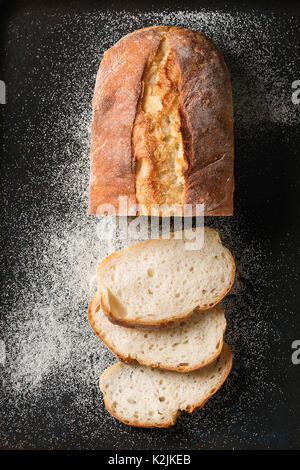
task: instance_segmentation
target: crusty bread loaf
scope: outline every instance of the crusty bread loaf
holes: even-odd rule
[[[195,310],[193,315],[181,322],[172,322],[164,328],[149,330],[123,327],[112,324],[106,317],[100,306],[100,300],[99,295],[95,295],[89,306],[89,321],[94,331],[109,348],[115,354],[122,360],[129,363],[135,360],[141,364],[156,368],[188,372],[207,365],[213,361],[220,354],[223,344],[223,336],[226,326],[226,322],[223,310],[217,306],[211,309],[204,311]]]
[[[193,372],[182,374],[172,371],[164,371],[157,369],[151,369],[141,365],[134,365],[122,363],[115,364],[107,369],[102,375],[100,381],[100,388],[103,394],[106,408],[114,417],[132,426],[149,427],[167,427],[174,424],[180,412],[184,410],[191,413],[194,409],[202,406],[221,386],[230,372],[232,361],[232,355],[228,346],[224,343],[223,349],[220,355],[212,364]]]
[[[182,232],[176,232],[176,238],[179,234],[182,239],[176,239],[173,234],[170,239],[154,239],[139,243],[128,248],[112,254],[99,263],[97,272],[98,284],[98,292],[100,296],[102,308],[111,321],[124,326],[160,326],[168,322],[182,319],[190,315],[197,306],[201,311],[216,305],[226,294],[234,281],[235,265],[231,253],[222,245],[217,232],[205,226],[204,231],[204,243],[202,248],[194,251],[185,249],[185,240]]]
[[[152,204],[175,206],[175,214],[182,215],[184,204],[191,204],[194,212],[196,204],[204,204],[205,215],[233,215],[233,113],[230,77],[222,55],[216,45],[202,33],[177,27],[156,26],[132,32],[123,38],[105,52],[97,76],[93,101],[93,120],[92,124],[90,194],[89,213],[94,214],[110,213],[109,204],[120,215],[150,214]],[[120,210],[118,196],[127,196],[129,207]]]

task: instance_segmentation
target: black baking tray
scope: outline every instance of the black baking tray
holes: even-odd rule
[[[1,406],[0,446],[4,449],[294,449],[300,445],[300,366],[292,362],[293,342],[300,339],[299,250],[300,230],[299,207],[300,194],[299,105],[292,102],[292,82],[300,79],[299,38],[300,9],[296,2],[164,2],[144,2],[47,1],[1,2],[0,77],[6,84],[6,104],[1,106],[1,251],[2,273],[0,346]],[[232,77],[235,117],[235,216],[227,218],[207,218],[205,222],[219,231],[224,242],[232,251],[237,263],[236,283],[223,303],[228,324],[226,338],[234,353],[233,369],[226,384],[203,408],[190,415],[183,413],[174,427],[166,430],[129,428],[113,419],[105,410],[97,384],[99,374],[115,359],[94,336],[88,324],[86,310],[92,293],[89,284],[100,253],[112,250],[96,234],[100,222],[87,214],[89,128],[95,75],[103,52],[125,34],[137,28],[165,22],[201,30],[211,36],[222,49]]]

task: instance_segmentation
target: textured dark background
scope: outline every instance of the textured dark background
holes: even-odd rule
[[[161,0],[158,5],[147,2],[39,1],[1,2],[0,77],[7,84],[7,104],[1,107],[1,236],[2,286],[0,339],[6,344],[6,362],[1,368],[0,441],[2,448],[192,449],[211,448],[300,448],[300,367],[291,363],[291,343],[300,337],[299,252],[300,229],[299,210],[300,192],[299,105],[291,105],[291,82],[300,78],[299,43],[300,8],[293,2],[227,2],[207,1],[191,2]],[[251,36],[251,62],[254,68],[262,51],[271,51],[285,90],[277,83],[279,94],[286,96],[286,119],[263,119],[245,124],[245,115],[259,116],[259,105],[264,113],[266,96],[251,77],[243,77],[245,58],[226,49],[226,40],[218,38],[231,72],[236,119],[235,137],[236,171],[235,217],[228,219],[207,219],[206,223],[218,229],[226,245],[232,249],[238,268],[235,287],[225,301],[228,324],[227,339],[234,352],[234,367],[228,381],[215,397],[192,416],[182,414],[174,428],[167,430],[132,429],[113,420],[105,411],[96,384],[104,365],[114,362],[112,356],[99,344],[90,331],[85,315],[89,294],[75,301],[65,283],[66,275],[64,237],[77,227],[86,242],[88,260],[93,270],[98,250],[93,246],[94,219],[87,216],[88,163],[80,164],[83,159],[81,141],[75,138],[72,123],[63,130],[58,123],[88,110],[99,60],[103,51],[129,30],[129,24],[136,27],[149,26],[149,12],[173,11],[200,12],[204,9],[237,15],[241,12],[249,12],[254,19],[262,14],[271,17],[276,27],[275,38],[261,33],[256,39]],[[22,361],[30,370],[30,357],[22,346],[26,335],[35,344],[33,357],[36,362],[39,322],[37,313],[31,313],[27,303],[49,302],[51,292],[57,305],[59,327],[64,326],[72,344],[68,365],[57,360],[35,389],[22,371]],[[62,260],[56,266],[50,256],[44,261],[49,243],[50,224],[61,240]],[[119,21],[119,28],[109,24],[111,14],[98,16],[96,12],[124,10],[127,16],[140,14],[139,19]],[[98,51],[90,47],[93,38],[106,28],[108,32]],[[65,337],[60,334],[56,352],[59,358]],[[67,301],[56,301],[59,295],[69,299],[70,309],[65,308]],[[182,25],[194,27],[186,15]],[[248,22],[241,26],[245,38]],[[84,129],[80,135],[88,141],[88,134]],[[72,356],[77,344],[79,353]],[[227,30],[228,36],[238,33]],[[51,342],[57,333],[54,327]],[[270,81],[270,89],[277,84]]]

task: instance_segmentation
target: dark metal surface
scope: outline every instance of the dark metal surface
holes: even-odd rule
[[[266,2],[243,6],[241,2],[225,5],[221,2],[160,2],[160,6],[151,6],[145,2],[121,2],[109,5],[105,2],[1,2],[1,64],[0,77],[7,85],[7,105],[1,105],[1,238],[2,284],[0,340],[5,344],[6,356],[1,368],[0,444],[4,448],[190,449],[213,448],[300,448],[300,366],[292,363],[292,342],[300,338],[299,253],[300,228],[299,209],[300,192],[299,105],[291,104],[292,82],[299,79],[300,64],[298,47],[300,10],[294,2],[274,3],[271,9]],[[181,16],[174,16],[174,24],[197,28],[195,17],[206,9],[231,15],[232,21],[243,11],[263,25],[254,39],[251,23],[239,21],[239,27],[224,29],[233,42],[222,39],[219,23],[216,37],[231,71],[236,119],[235,135],[236,175],[235,214],[233,218],[210,218],[205,222],[219,230],[225,243],[233,251],[237,264],[237,280],[234,288],[224,302],[228,324],[226,338],[234,353],[234,367],[228,381],[215,397],[191,416],[183,413],[174,428],[166,430],[130,429],[107,415],[97,388],[98,373],[114,359],[104,348],[99,350],[85,317],[89,295],[75,301],[64,283],[69,266],[61,263],[57,270],[50,259],[42,264],[49,240],[43,236],[52,227],[68,226],[85,234],[87,250],[93,245],[94,219],[87,216],[88,158],[82,154],[81,137],[88,138],[85,130],[76,138],[72,122],[64,129],[57,123],[90,110],[95,75],[102,52],[131,29],[162,22],[168,12],[185,11]],[[31,356],[24,353],[21,322],[30,323],[28,301],[49,303],[49,294],[43,293],[43,287],[52,293],[59,309],[58,294],[70,299],[71,309],[64,309],[59,320],[68,329],[74,324],[71,342],[80,344],[80,338],[87,338],[82,360],[71,354],[67,365],[56,362],[40,381],[38,389],[32,390],[31,377],[16,371],[16,362],[33,358],[36,362],[37,350],[36,342]],[[254,70],[262,55],[272,54],[274,61],[269,84],[262,89],[256,79],[245,74],[246,48],[238,48],[239,34],[245,39],[249,33],[249,59]],[[269,19],[268,28],[274,28],[274,34],[264,34],[262,14]],[[61,333],[56,355],[65,345]],[[70,171],[77,163],[80,171],[74,169],[75,180],[70,179]],[[116,16],[112,24],[113,13],[125,9],[127,14]],[[32,323],[31,333],[39,326],[36,317]],[[82,323],[74,323],[74,317],[82,316]],[[53,276],[47,275],[47,264]],[[35,342],[34,334],[27,340]],[[64,231],[60,240],[63,247]],[[68,187],[72,180],[72,192]],[[99,43],[93,42],[98,35]]]

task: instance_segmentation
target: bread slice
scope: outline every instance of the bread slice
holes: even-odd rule
[[[170,239],[153,239],[142,242],[120,251],[112,254],[99,263],[97,272],[98,286],[102,308],[112,322],[133,327],[144,326],[160,326],[168,322],[182,319],[190,315],[197,306],[201,310],[210,308],[219,302],[229,290],[234,280],[235,266],[231,253],[221,243],[219,236],[215,230],[205,227],[203,248],[195,250],[186,249],[186,241],[183,236],[183,232],[176,232],[176,239],[173,233]]]
[[[223,344],[223,336],[226,326],[226,322],[223,310],[217,306],[205,311],[200,311],[196,309],[190,317],[180,322],[172,322],[164,328],[149,330],[123,327],[112,324],[106,317],[100,306],[100,299],[97,294],[92,300],[89,307],[89,321],[94,331],[113,353],[122,360],[129,363],[135,360],[141,364],[156,368],[188,372],[207,365],[213,361],[220,354]]]
[[[100,379],[100,388],[104,396],[104,402],[107,409],[114,417],[129,425],[143,427],[168,427],[174,424],[182,409],[191,413],[194,409],[199,407],[219,389],[229,374],[232,363],[232,354],[225,342],[220,356],[211,364],[198,370],[183,375],[173,371],[165,371],[157,369],[151,369],[141,365],[134,365],[122,363],[117,363],[105,370]]]

